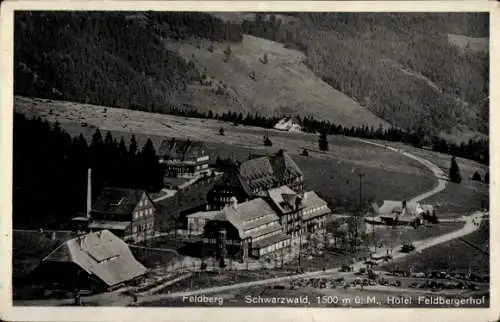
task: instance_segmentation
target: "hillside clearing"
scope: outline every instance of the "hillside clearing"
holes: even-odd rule
[[[39,116],[51,122],[59,121],[64,129],[73,135],[83,134],[89,141],[96,127],[104,131],[109,131],[118,139],[121,135],[128,143],[133,133],[141,147],[149,136],[157,149],[163,139],[173,137],[205,141],[212,159],[228,157],[242,161],[246,159],[249,153],[260,154],[273,153],[282,148],[286,149],[294,158],[305,174],[307,186],[319,192],[331,204],[339,208],[358,204],[359,185],[357,175],[360,171],[366,174],[363,184],[364,199],[397,199],[410,198],[424,190],[432,188],[435,184],[435,179],[427,168],[419,163],[402,155],[339,136],[328,136],[330,149],[327,153],[318,152],[317,136],[313,134],[302,134],[294,135],[289,133],[244,126],[235,126],[215,120],[193,119],[111,108],[102,107],[64,102],[47,101],[16,96],[15,110],[28,116]],[[263,145],[263,135],[270,133],[273,146],[269,149]],[[310,157],[299,156],[303,149],[309,149]],[[226,128],[225,136],[220,136],[217,131],[221,127]],[[84,121],[86,126],[80,125]]]
[[[489,38],[485,37],[470,37],[462,35],[454,34],[447,34],[448,40],[450,43],[456,46],[465,51],[476,52],[488,52],[489,48]]]
[[[357,126],[363,124],[370,126],[388,125],[385,121],[376,116],[349,97],[333,88],[314,74],[304,63],[305,55],[299,51],[285,48],[283,44],[245,34],[241,43],[215,43],[206,41],[178,42],[164,41],[167,49],[176,52],[194,62],[198,69],[206,71],[206,79],[203,85],[190,85],[188,95],[176,97],[180,101],[206,111],[217,103],[217,110],[221,111],[220,107],[228,109],[233,108],[229,103],[239,105],[238,110],[242,112],[258,113],[265,115],[280,115],[290,113],[299,113],[303,116],[310,115],[320,119],[331,120],[346,126]],[[206,93],[220,88],[220,95],[214,100],[209,99]],[[231,47],[231,55],[226,61],[224,51]],[[263,62],[263,55],[267,54],[267,63]],[[208,50],[209,46],[213,46],[213,51]]]

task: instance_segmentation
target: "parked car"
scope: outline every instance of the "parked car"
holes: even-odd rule
[[[405,245],[404,243],[401,249],[401,252],[406,253],[407,253],[411,252],[415,250],[415,246],[413,244],[409,243],[405,243]]]

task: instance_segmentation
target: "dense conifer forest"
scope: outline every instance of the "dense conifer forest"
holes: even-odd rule
[[[152,143],[149,139],[141,149],[133,136],[130,142],[114,139],[109,132],[104,134],[97,129],[89,145],[82,135],[73,138],[56,123],[52,125],[40,119],[28,119],[17,113],[14,115],[13,188],[13,226],[18,227],[58,227],[80,213],[84,213],[86,204],[87,169],[92,167],[92,191],[94,200],[104,186],[143,189],[157,192],[162,186],[162,172]]]

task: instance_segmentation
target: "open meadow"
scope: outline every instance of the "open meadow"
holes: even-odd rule
[[[449,182],[445,190],[423,200],[423,202],[433,204],[437,206],[437,214],[447,216],[471,212],[488,207],[489,199],[489,184],[472,180],[472,175],[477,171],[481,177],[490,170],[488,166],[469,159],[458,157],[456,158],[462,177],[462,182],[458,184]],[[430,150],[422,149],[396,142],[367,140],[375,142],[383,143],[393,147],[430,161],[439,167],[448,175],[451,159],[450,155]]]
[[[423,165],[402,155],[352,140],[343,136],[328,136],[330,150],[326,153],[318,151],[317,135],[304,133],[295,135],[290,133],[245,126],[235,126],[230,123],[213,120],[197,119],[110,108],[66,102],[60,102],[20,97],[15,98],[15,111],[30,117],[39,116],[51,122],[58,121],[65,130],[72,135],[82,134],[89,140],[97,127],[103,132],[110,131],[115,138],[122,136],[128,143],[133,133],[141,147],[150,137],[157,150],[162,140],[174,137],[181,139],[201,140],[206,143],[213,162],[216,157],[236,159],[242,161],[246,159],[250,153],[255,154],[273,153],[282,148],[288,150],[304,173],[307,188],[315,190],[327,200],[331,206],[340,210],[359,205],[359,181],[358,174],[364,173],[363,186],[363,200],[401,199],[410,198],[433,187],[436,181],[431,172]],[[273,146],[268,148],[263,145],[263,137],[266,133],[270,135]],[[310,152],[308,157],[300,155],[305,148]],[[225,136],[220,136],[218,131],[222,126],[225,130]]]
[[[422,252],[413,254],[401,260],[384,266],[383,269],[390,270],[398,270],[407,271],[411,269],[416,272],[436,271],[436,270],[452,272],[461,272],[466,273],[469,271],[479,274],[489,274],[490,269],[489,260],[489,256],[484,253],[489,251],[489,230],[490,226],[488,221],[484,221],[479,229],[473,233],[462,238],[453,240],[424,250]],[[465,242],[469,243],[480,249],[478,250]]]

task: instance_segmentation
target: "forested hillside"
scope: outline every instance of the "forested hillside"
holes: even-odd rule
[[[73,101],[161,112],[167,112],[171,107],[172,97],[185,90],[186,85],[198,79],[199,73],[194,66],[174,52],[167,50],[162,42],[160,37],[169,37],[173,39],[182,39],[195,36],[209,39],[239,41],[242,36],[239,26],[223,22],[207,14],[199,13],[146,13],[58,12],[24,12],[16,14],[15,25],[15,94],[51,98],[61,98]]]
[[[475,13],[416,13],[410,14],[388,13],[294,13],[295,20],[280,19],[276,14],[257,14],[254,19],[248,18],[242,24],[244,32],[285,43],[289,47],[298,48],[306,52],[308,66],[332,86],[357,100],[377,115],[400,127],[426,131],[431,133],[448,132],[456,127],[484,133],[488,133],[488,106],[480,102],[489,96],[489,55],[487,51],[464,51],[448,41],[448,34],[456,34],[473,37],[489,37],[489,24],[487,14]]]
[[[272,116],[282,113],[297,113],[303,117],[310,115],[349,126],[377,126],[385,120],[398,127],[432,136],[445,135],[448,139],[465,140],[478,133],[488,134],[489,80],[489,54],[487,50],[467,50],[467,45],[457,46],[457,35],[487,39],[489,26],[487,13],[418,13],[410,14],[388,13],[244,13],[165,13],[159,12],[125,13],[26,12],[15,14],[15,94],[57,99],[167,113],[180,108],[196,109],[205,112],[268,113]],[[266,43],[254,38],[245,38],[244,33],[285,44],[285,48],[301,50],[304,56],[282,50],[274,43]],[[312,78],[318,75],[323,81]]]
[[[89,145],[82,135],[73,138],[56,123],[52,125],[40,119],[28,119],[20,114],[14,113],[14,124],[13,179],[14,183],[13,198],[13,226],[18,227],[46,227],[59,228],[74,216],[85,212],[87,168],[92,168],[92,194],[94,201],[104,186],[143,189],[156,193],[162,186],[162,172],[159,166],[154,146],[149,139],[143,147],[139,146],[134,136],[128,143],[123,139],[113,138],[110,132],[103,134],[97,128]]]

